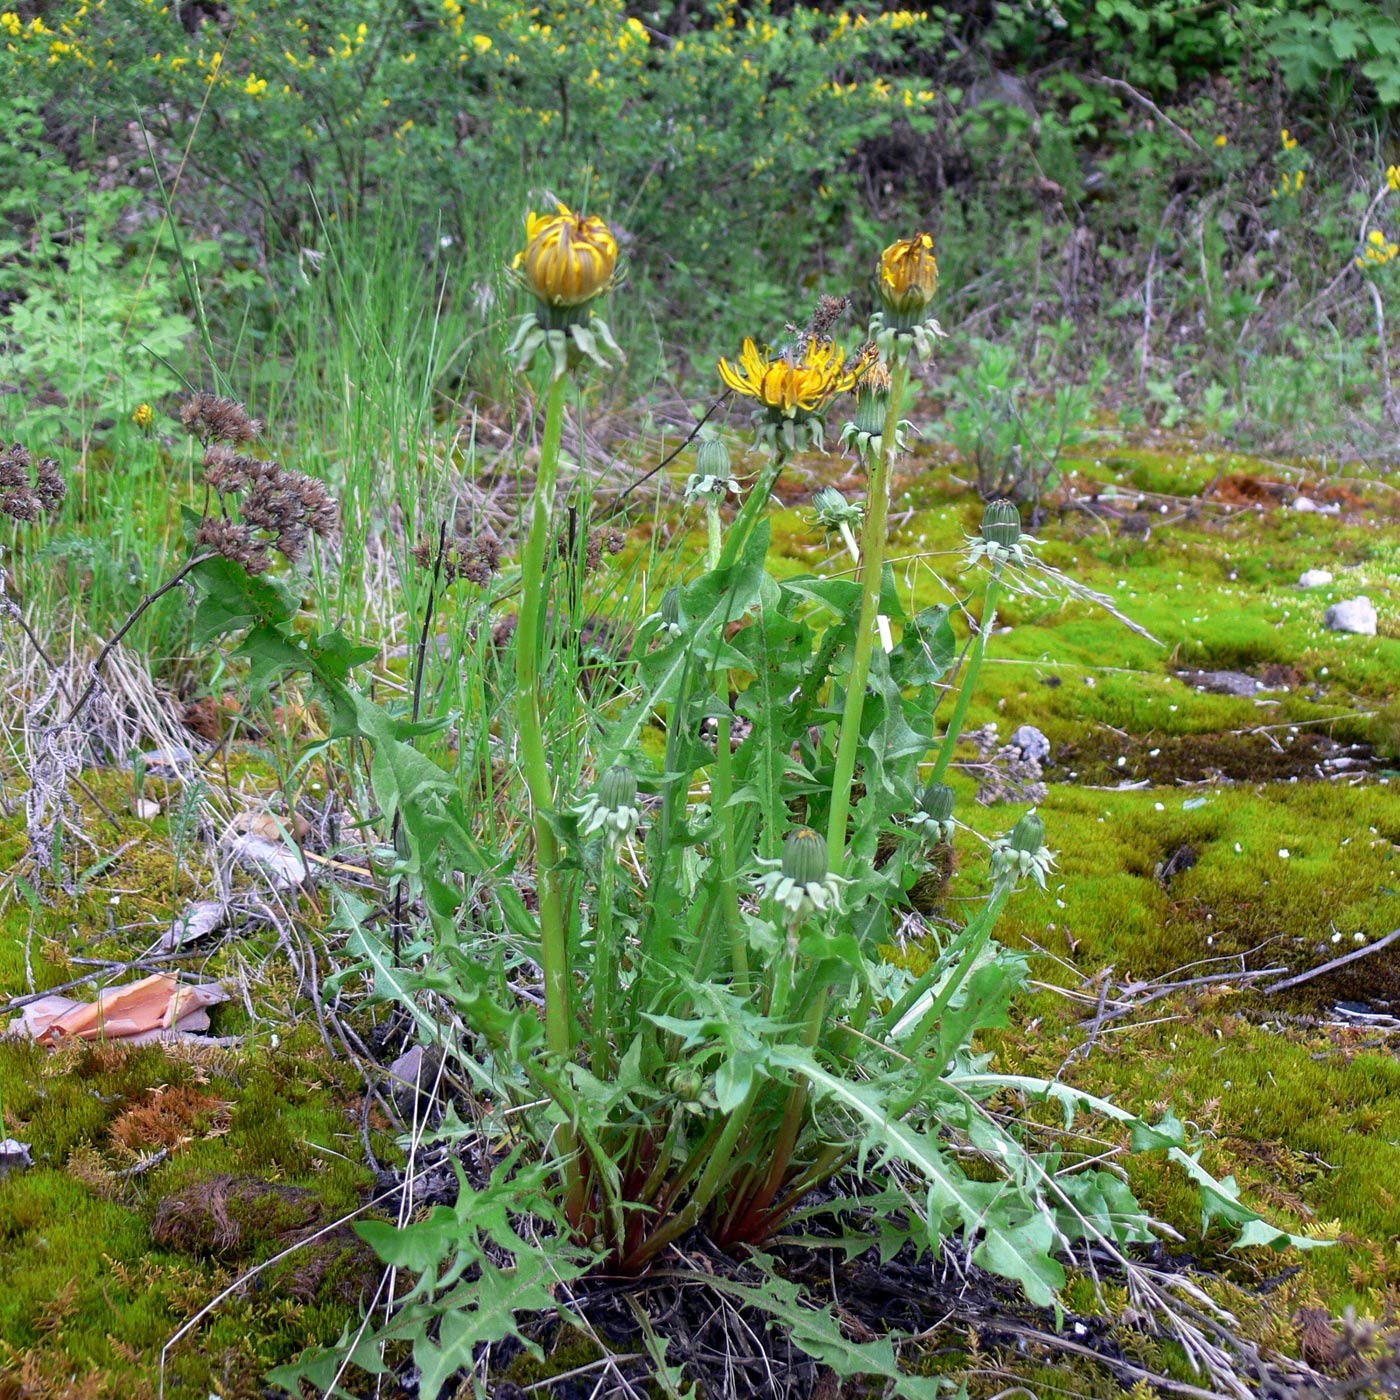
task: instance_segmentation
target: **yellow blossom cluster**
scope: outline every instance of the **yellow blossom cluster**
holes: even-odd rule
[[[1386,177],[1389,188],[1392,192],[1396,191],[1400,191],[1400,166],[1393,164],[1387,167]]]
[[[1362,254],[1356,258],[1356,265],[1362,269],[1382,267],[1400,255],[1400,244],[1390,240],[1378,229],[1372,229],[1368,235]]]
[[[1277,199],[1282,198],[1294,198],[1302,190],[1305,177],[1305,171],[1300,169],[1290,174],[1285,172],[1281,178],[1279,185],[1271,188],[1271,196]]]

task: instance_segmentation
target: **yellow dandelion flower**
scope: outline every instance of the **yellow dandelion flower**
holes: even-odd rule
[[[558,308],[580,307],[607,289],[612,282],[618,258],[618,245],[611,231],[601,217],[576,214],[560,201],[556,215],[528,214],[525,249],[516,254],[512,265],[535,296],[547,306]]]
[[[1214,143],[1217,148],[1222,148],[1228,145],[1228,136],[1222,132],[1214,138]]]
[[[761,352],[752,338],[746,338],[736,366],[723,357],[718,363],[719,375],[726,386],[740,395],[754,399],[776,414],[791,418],[800,414],[811,415],[821,413],[836,395],[853,387],[854,377],[845,366],[845,352],[829,340],[809,343],[800,357],[792,351],[776,356],[767,351]]]
[[[490,51],[493,45],[493,41],[489,36],[482,34],[478,34],[473,37],[472,43],[478,54],[483,55]]]

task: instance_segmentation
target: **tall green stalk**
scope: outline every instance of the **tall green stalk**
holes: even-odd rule
[[[934,769],[929,779],[930,783],[943,781],[959,739],[972,696],[975,691],[988,639],[994,625],[1000,585],[1002,565],[995,564],[987,585],[981,622],[960,688],[954,711],[947,727]]]
[[[731,970],[736,984],[745,984],[748,978],[748,950],[741,923],[735,862],[733,813],[729,806],[733,792],[732,720],[729,709],[729,684],[727,667],[718,666],[714,675],[715,692],[721,709],[716,726],[716,752],[711,784],[711,803],[721,877],[720,899],[730,946]],[[708,535],[707,542],[707,566],[712,572],[720,567],[722,555],[722,526],[718,500],[711,499],[706,502]]]
[[[571,1008],[567,934],[558,875],[558,845],[548,818],[555,801],[541,718],[540,673],[541,631],[544,609],[544,577],[557,479],[567,378],[561,375],[552,378],[548,391],[544,433],[527,537],[521,558],[521,594],[516,641],[516,722],[524,773],[531,795],[545,999],[545,1027],[548,1050],[562,1060],[573,1054],[574,1020]],[[566,1123],[560,1127],[557,1139],[563,1163],[566,1214],[572,1223],[581,1218],[584,1205],[584,1182],[573,1129]]]
[[[909,378],[908,365],[901,361],[893,369],[882,439],[882,451],[870,470],[866,517],[861,542],[861,607],[837,750],[827,837],[831,873],[841,875],[846,851],[847,826],[866,687],[874,641],[886,543],[889,496],[900,409]]]

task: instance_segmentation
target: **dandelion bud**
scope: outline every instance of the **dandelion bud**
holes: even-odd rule
[[[731,474],[731,457],[728,446],[722,438],[713,437],[702,439],[698,447],[696,457],[696,475],[727,480]]]
[[[671,1068],[668,1072],[666,1078],[667,1087],[683,1101],[698,1101],[705,1087],[705,1077],[701,1071],[692,1065],[679,1065]]]
[[[1032,855],[1041,850],[1045,843],[1046,828],[1043,819],[1033,811],[1020,818],[1008,836],[1008,842],[1012,850]]]
[[[938,290],[939,274],[932,236],[927,233],[920,233],[912,238],[898,240],[883,251],[879,263],[878,288],[881,299],[892,314],[905,320],[923,313]]]
[[[887,409],[887,395],[877,392],[862,392],[857,395],[855,425],[857,432],[876,437],[883,433]]]
[[[527,247],[515,256],[513,266],[539,301],[549,308],[575,308],[587,303],[611,286],[618,258],[618,243],[602,218],[576,214],[560,202],[555,215],[538,215],[532,212],[527,218]]]
[[[920,809],[930,820],[942,823],[950,820],[954,811],[956,796],[953,788],[945,783],[933,782],[926,787],[920,799]]]
[[[785,841],[782,862],[782,875],[800,886],[819,884],[826,879],[829,867],[828,847],[825,838],[811,828],[800,827],[789,834]]]
[[[681,624],[680,590],[678,586],[673,585],[664,592],[661,604],[660,615],[662,623],[668,630],[679,629]]]
[[[987,544],[1009,549],[1017,545],[1020,540],[1022,532],[1019,510],[1012,500],[1000,499],[989,503],[985,510],[981,527],[982,538]]]
[[[599,780],[598,794],[601,805],[613,811],[635,807],[638,789],[636,775],[626,765],[615,765],[607,770]]]

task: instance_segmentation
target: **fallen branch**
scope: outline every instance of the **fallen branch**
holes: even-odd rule
[[[1298,975],[1283,980],[1263,989],[1267,995],[1297,986],[1324,974],[1359,960],[1385,948],[1400,938],[1400,927],[1382,938],[1362,948],[1354,950]]]

